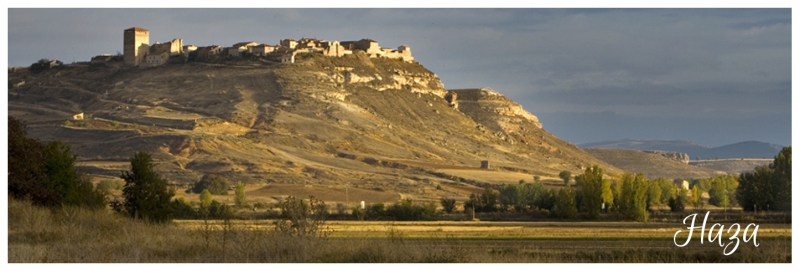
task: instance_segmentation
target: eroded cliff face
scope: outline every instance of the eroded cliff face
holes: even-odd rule
[[[450,91],[457,94],[456,102],[458,103],[458,110],[471,117],[477,122],[487,126],[495,126],[502,131],[511,132],[519,131],[521,123],[532,124],[538,128],[542,128],[541,122],[539,124],[538,118],[522,108],[522,106],[516,103],[497,92],[489,88],[477,88],[473,89],[451,89]]]
[[[685,164],[689,164],[689,159],[690,161],[689,155],[685,153],[672,152],[666,151],[653,150],[651,151],[643,151],[649,153],[657,154],[666,158]]]

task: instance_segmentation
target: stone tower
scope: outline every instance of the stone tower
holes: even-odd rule
[[[143,60],[146,54],[149,50],[149,31],[145,29],[137,27],[133,27],[128,29],[124,30],[124,61],[125,65],[138,66]]]

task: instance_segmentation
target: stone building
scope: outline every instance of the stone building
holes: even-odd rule
[[[143,60],[149,49],[149,31],[145,29],[137,27],[132,27],[124,30],[123,46],[124,60],[125,65],[138,66]]]
[[[281,63],[294,63],[295,61],[295,57],[294,53],[286,53],[282,55],[281,59]]]
[[[237,57],[241,56],[242,51],[243,52],[249,52],[249,47],[258,45],[258,43],[256,42],[240,42],[235,44],[230,47],[226,48],[228,57],[229,56]]]
[[[335,41],[329,42],[322,42],[321,44],[323,55],[328,56],[336,57],[340,57],[344,55],[345,53],[345,49],[339,42],[334,40]]]
[[[296,40],[292,39],[284,39],[280,41],[280,46],[283,47],[290,49],[295,49],[295,48],[297,45],[298,44]]]
[[[207,57],[213,56],[221,54],[223,49],[221,46],[217,45],[210,45],[212,46],[201,47],[197,48],[198,56]]]
[[[384,54],[383,53],[383,52],[379,46],[378,42],[370,39],[362,39],[356,42],[355,43],[356,49],[365,51],[370,57],[377,57]]]
[[[151,67],[159,66],[165,64],[168,60],[170,56],[170,46],[153,46],[150,51],[145,58],[145,62],[146,66]]]
[[[250,46],[249,48],[250,52],[255,55],[260,56],[265,56],[270,53],[276,50],[277,47],[275,46],[270,45],[266,44],[258,44],[260,45]]]

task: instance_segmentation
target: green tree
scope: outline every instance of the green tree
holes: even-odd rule
[[[563,181],[565,185],[569,184],[570,181],[572,177],[572,173],[569,171],[565,170],[561,172],[560,171],[559,176]]]
[[[95,209],[103,208],[105,204],[105,192],[95,189],[85,174],[80,173],[75,166],[77,156],[71,151],[71,147],[59,141],[53,141],[46,144],[28,137],[26,131],[26,125],[13,117],[9,117],[9,123],[8,144],[9,148],[8,159],[8,182],[9,194],[17,198],[30,198],[34,204],[53,207],[63,205],[83,206]]]
[[[622,204],[619,205],[619,210],[623,217],[626,219],[638,221],[647,221],[649,216],[647,209],[647,196],[648,184],[644,174],[639,173],[635,175],[626,172],[623,176],[622,185]]]
[[[557,217],[564,218],[570,218],[574,217],[577,213],[577,207],[575,202],[575,198],[576,194],[569,184],[565,188],[560,190],[557,194],[554,206],[553,207],[553,215]]]
[[[685,205],[689,200],[688,191],[677,186],[678,185],[673,185],[672,190],[675,196],[669,200],[670,210],[674,212],[681,212],[685,210]]]
[[[648,182],[647,200],[647,204],[649,208],[653,208],[654,207],[659,208],[663,202],[661,201],[662,195],[661,187],[660,183],[656,180],[655,180]]]
[[[675,185],[674,184],[670,179],[663,178],[659,178],[654,181],[657,182],[660,187],[661,192],[661,196],[660,200],[661,204],[667,204],[671,201],[670,200],[676,197],[676,190],[674,189]]]
[[[499,195],[499,201],[501,206],[501,210],[505,211],[512,207],[517,211],[521,211],[523,207],[522,200],[522,190],[520,185],[512,184],[505,184],[500,188]]]
[[[743,173],[740,175],[738,187],[736,191],[736,197],[740,205],[745,211],[765,210],[791,211],[791,146],[782,149],[775,157],[771,165],[756,167],[753,172]]]
[[[464,204],[465,208],[472,208],[476,212],[496,212],[498,203],[498,194],[493,191],[490,187],[486,187],[481,195],[471,194],[469,199]]]
[[[709,191],[709,203],[716,206],[725,208],[729,207],[730,203],[727,190],[724,182],[718,181],[714,181]]]
[[[704,202],[702,198],[702,191],[699,186],[696,185],[692,187],[691,192],[691,203],[694,207],[696,209],[702,209],[704,206]]]
[[[602,169],[595,165],[594,166],[587,168],[581,178],[581,191],[582,195],[581,204],[581,210],[588,219],[597,219],[602,208],[602,205],[604,201],[603,196],[603,180],[602,178],[603,174]]]
[[[213,196],[212,195],[208,189],[204,189],[199,195],[200,205],[201,210],[207,211],[211,204],[213,200]]]
[[[455,210],[456,204],[456,199],[442,198],[441,197],[440,202],[443,208],[446,213],[451,213]]]
[[[126,171],[122,173],[121,178],[125,180],[125,186],[123,190],[124,203],[115,203],[114,205],[116,210],[129,216],[136,219],[146,219],[152,222],[167,222],[171,220],[172,212],[170,201],[174,194],[174,190],[168,188],[167,181],[159,176],[154,170],[151,156],[145,152],[137,152],[131,159],[131,171]]]
[[[245,185],[240,181],[238,181],[235,186],[235,205],[239,207],[242,207],[246,205]]]

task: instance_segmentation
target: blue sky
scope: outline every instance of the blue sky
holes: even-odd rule
[[[438,75],[447,88],[490,87],[504,94],[538,117],[546,130],[563,139],[575,143],[622,139],[685,139],[714,147],[750,139],[784,145],[791,145],[791,28],[791,9],[265,9],[24,9],[10,8],[8,12],[8,66],[26,66],[42,58],[60,59],[64,62],[85,61],[97,54],[122,52],[122,30],[136,25],[150,30],[150,43],[182,37],[184,44],[229,46],[242,41],[276,44],[280,39],[308,37],[331,40],[353,40],[369,38],[379,41],[382,47],[410,46],[417,61]]]

